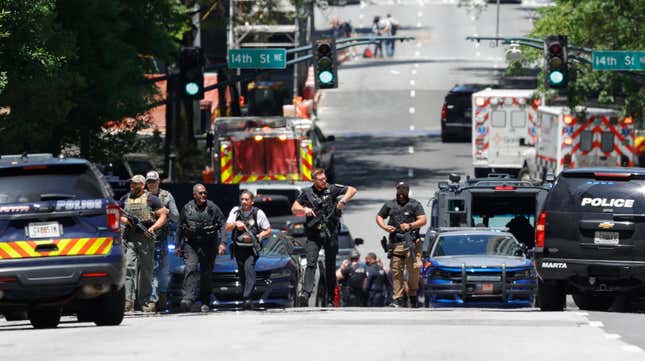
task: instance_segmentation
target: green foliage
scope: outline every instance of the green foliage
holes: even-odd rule
[[[1,135],[0,152],[43,151],[57,153],[63,148],[80,148],[84,156],[100,156],[89,151],[103,144],[106,136],[103,132],[106,125],[111,122],[132,132],[142,128],[145,124],[140,116],[147,108],[156,94],[156,86],[145,82],[145,74],[156,72],[152,58],[171,62],[177,54],[180,34],[187,28],[188,18],[179,0],[121,0],[99,1],[73,0],[5,0],[0,7],[6,14],[0,18],[0,30],[10,34],[0,43],[0,70],[7,73],[7,86],[0,96],[0,105],[11,107],[11,113],[0,124]],[[135,122],[120,119],[135,117]]]
[[[556,6],[540,8],[540,17],[534,24],[534,30],[529,36],[541,39],[548,35],[566,35],[570,45],[598,50],[645,50],[645,34],[642,30],[642,25],[645,21],[645,0],[619,0],[615,1],[597,0],[556,0]],[[641,118],[645,107],[645,76],[641,73],[622,73],[607,71],[592,71],[590,64],[575,63],[570,60],[571,67],[570,74],[575,80],[569,83],[569,98],[571,105],[584,104],[588,99],[597,97],[599,101],[610,106],[623,104],[623,111],[628,114],[637,114]],[[538,51],[528,51],[527,60],[535,60],[541,57],[542,53]],[[590,59],[590,54],[580,54],[570,50],[570,54],[582,56]]]

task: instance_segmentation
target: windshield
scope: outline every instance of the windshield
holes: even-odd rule
[[[255,202],[255,206],[263,211],[268,218],[274,217],[287,216],[293,215],[290,205],[286,200],[284,201],[276,200],[278,201]]]
[[[22,168],[0,170],[0,203],[33,202],[67,199],[93,199],[105,197],[104,190],[98,178],[84,165],[77,166],[53,167],[45,167],[26,170]]]
[[[467,235],[446,235],[440,236],[436,243],[432,253],[432,257],[447,256],[472,255],[490,255],[515,256],[523,254],[521,246],[512,236],[506,235],[472,234]]]

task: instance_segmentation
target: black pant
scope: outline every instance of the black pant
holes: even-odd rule
[[[305,246],[306,252],[307,264],[304,281],[304,291],[311,295],[313,290],[315,274],[320,249],[324,247],[325,255],[325,276],[327,288],[328,301],[333,301],[335,296],[336,278],[335,274],[336,268],[336,257],[338,250],[338,245],[337,236],[333,235],[329,240],[315,237],[308,238]]]
[[[386,299],[385,295],[383,291],[371,290],[369,292],[368,300],[368,304],[367,302],[368,307],[384,307],[385,305],[385,299]]]
[[[216,253],[214,244],[210,242],[200,243],[193,243],[187,242],[183,248],[183,255],[185,266],[185,271],[183,287],[183,299],[194,303],[197,290],[197,267],[199,264],[199,300],[206,305],[210,305],[210,298],[212,291],[212,276]]]
[[[238,247],[235,248],[235,256],[241,279],[241,285],[243,285],[243,299],[250,299],[256,282],[256,277],[255,266],[257,259],[254,254],[252,247]]]

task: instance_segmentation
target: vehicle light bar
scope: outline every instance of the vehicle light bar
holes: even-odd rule
[[[625,179],[630,177],[631,175],[632,174],[628,173],[608,172],[594,172],[594,177],[598,179],[605,179],[609,178],[618,179]]]
[[[97,278],[106,277],[109,275],[105,272],[97,272],[93,273],[84,273],[80,276],[83,278]]]
[[[495,185],[494,190],[505,191],[515,190],[515,187],[513,186],[496,186]]]
[[[563,119],[563,120],[566,125],[570,125],[574,123],[575,122],[575,118],[571,115],[565,115]]]
[[[264,137],[261,135],[255,135],[254,138],[254,140],[260,142],[258,141],[262,141]]]
[[[633,122],[634,122],[632,117],[625,117],[623,121],[624,124],[629,125],[633,124]]]

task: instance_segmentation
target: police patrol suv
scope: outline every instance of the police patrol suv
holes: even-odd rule
[[[118,205],[113,199],[111,189],[95,166],[86,160],[54,158],[48,153],[19,156],[0,156],[0,312],[9,320],[18,318],[26,312],[33,326],[37,328],[57,327],[62,314],[76,313],[80,321],[91,321],[99,325],[119,325],[123,319],[124,305],[124,261],[120,235],[120,213]]]
[[[625,295],[628,300],[642,296],[645,291],[645,204],[643,196],[645,189],[645,169],[633,168],[580,168],[563,170],[545,201],[543,210],[539,215],[536,228],[536,247],[534,251],[535,266],[539,276],[538,289],[540,308],[544,310],[564,310],[566,293],[571,294],[578,307],[585,310],[609,310],[617,295]]]

